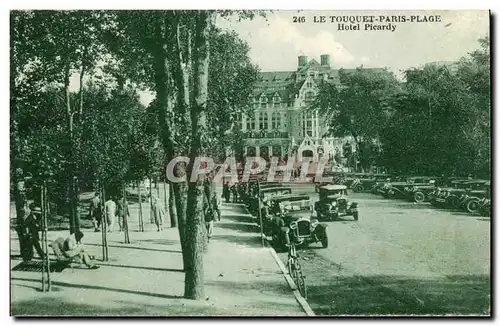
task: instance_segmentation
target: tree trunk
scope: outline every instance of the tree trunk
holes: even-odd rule
[[[168,201],[166,204],[168,208],[170,219],[170,223],[171,227],[177,227],[178,223],[177,222],[177,213],[175,205],[175,197],[173,189],[173,185],[165,183],[165,192],[167,193],[168,190]]]
[[[73,234],[75,232],[76,222],[76,208],[77,200],[75,191],[74,168],[74,154],[73,123],[73,114],[71,109],[70,96],[70,67],[68,62],[65,68],[64,84],[65,86],[65,102],[68,120],[69,146],[68,151],[69,155],[68,160],[69,161],[68,168],[68,172],[69,178],[68,182],[69,192],[68,190],[70,209],[70,234]]]
[[[190,154],[191,158],[190,164],[191,170],[196,157],[205,154],[206,141],[204,138],[207,129],[206,120],[206,112],[208,93],[209,40],[209,30],[213,13],[208,11],[201,11],[196,15],[195,30],[194,63],[194,102],[191,108],[192,137]],[[203,178],[194,182],[189,181],[186,221],[186,236],[189,240],[186,245],[187,253],[188,267],[185,271],[185,297],[191,299],[204,299],[204,293],[203,245],[205,240],[203,234],[204,225],[203,214],[204,187],[203,182]]]
[[[26,207],[27,201],[26,196],[24,179],[23,170],[19,168],[15,168],[14,173],[15,173],[14,186],[14,196],[16,211],[16,233],[17,231],[20,247],[21,256],[26,249],[27,245],[24,240],[26,235],[25,224],[24,222],[26,217]]]
[[[167,56],[169,45],[163,43],[167,32],[164,28],[168,26],[168,22],[157,20],[155,28],[155,38],[158,42],[153,53],[154,60],[155,82],[155,89],[157,98],[158,116],[160,131],[160,136],[167,158],[169,163],[176,155],[173,137],[173,98],[174,94],[172,92],[173,86],[171,73]],[[187,199],[186,194],[186,182],[172,183],[175,201],[179,233],[183,257],[184,270],[187,265],[185,243],[186,245],[185,228]]]
[[[140,232],[144,232],[143,211],[142,208],[142,201],[141,190],[141,186],[140,182],[137,182],[138,194],[139,213],[139,230]]]

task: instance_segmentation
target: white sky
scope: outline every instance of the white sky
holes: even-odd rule
[[[479,47],[477,39],[489,33],[489,12],[484,10],[454,11],[346,11],[307,10],[299,12],[294,9],[269,12],[266,19],[260,17],[240,22],[235,19],[230,20],[218,18],[217,25],[225,29],[236,31],[251,47],[250,56],[252,61],[260,66],[262,71],[291,71],[297,69],[297,55],[307,55],[309,59],[315,58],[319,63],[321,54],[330,54],[331,68],[352,68],[362,64],[366,67],[387,67],[400,77],[400,71],[412,67],[416,67],[428,62],[441,61],[454,61]],[[313,23],[313,17],[322,15],[326,16],[363,15],[441,15],[442,23],[420,23],[414,22],[398,23],[394,32],[386,31],[337,31],[337,23]],[[141,93],[142,102],[146,104],[153,99],[152,94]],[[306,16],[306,23],[292,23],[293,16]]]

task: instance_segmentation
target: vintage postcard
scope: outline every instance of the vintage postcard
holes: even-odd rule
[[[490,12],[486,10],[343,11],[281,10],[11,10],[10,15],[10,308],[11,316],[243,316],[491,316],[491,127]]]

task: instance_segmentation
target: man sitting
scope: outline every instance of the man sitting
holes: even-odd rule
[[[56,256],[59,261],[67,261],[81,263],[85,264],[89,269],[96,269],[100,267],[93,263],[91,258],[85,250],[81,242],[82,237],[83,239],[83,234],[81,231],[77,231],[74,235],[70,235],[68,238],[64,239],[61,237],[55,240],[50,244]]]

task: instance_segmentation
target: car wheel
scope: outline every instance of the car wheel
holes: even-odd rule
[[[394,191],[391,191],[387,192],[387,198],[392,199],[396,198],[395,197],[395,193]]]
[[[364,190],[364,189],[363,185],[357,185],[353,190],[356,192],[363,192]]]
[[[354,220],[357,221],[358,221],[359,217],[359,212],[354,212],[353,215]]]
[[[333,221],[338,220],[339,216],[338,213],[332,213],[334,214],[330,214],[330,219],[328,220]]]
[[[328,246],[328,236],[325,228],[323,235],[321,239],[321,243],[323,248],[327,248]]]
[[[413,198],[415,202],[419,203],[424,202],[425,198],[425,194],[419,191],[418,191],[414,193]]]
[[[474,214],[478,212],[480,207],[479,201],[475,199],[468,201],[466,208],[467,207],[467,212]]]
[[[448,198],[447,197],[446,202],[448,205],[449,206],[453,208],[458,208],[459,206],[459,201],[457,197],[453,196],[454,197]]]

